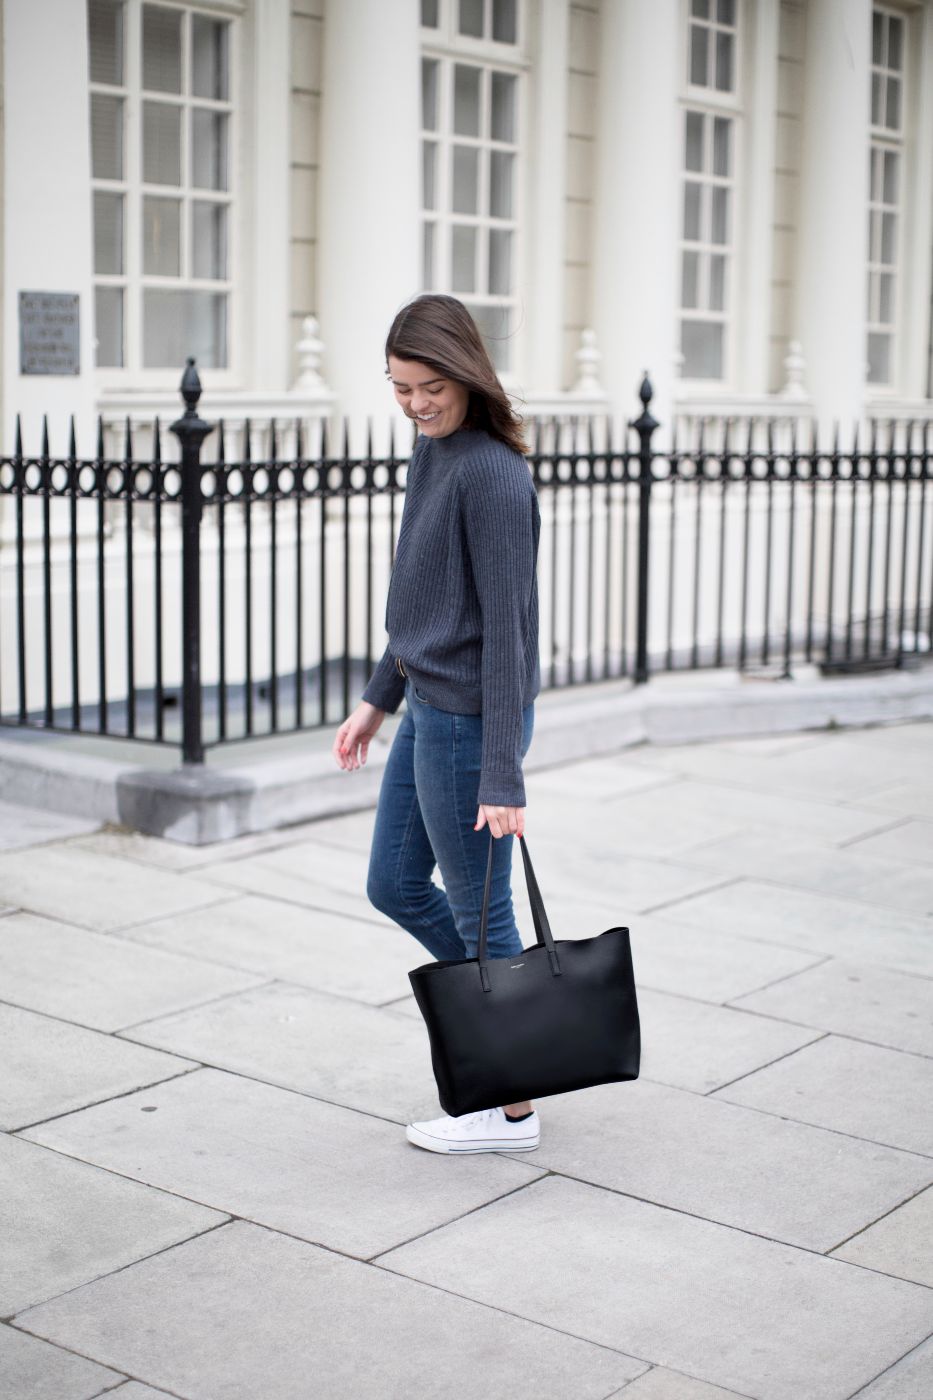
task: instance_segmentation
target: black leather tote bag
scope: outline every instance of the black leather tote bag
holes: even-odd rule
[[[419,967],[408,973],[415,997],[426,1024],[441,1107],[452,1116],[611,1082],[637,1079],[640,1065],[640,1029],[628,928],[616,926],[597,936],[575,940],[553,939],[524,838],[520,842],[537,941],[518,955],[488,959],[487,932],[492,873],[493,839],[491,835],[477,956],[466,960],[439,960]]]

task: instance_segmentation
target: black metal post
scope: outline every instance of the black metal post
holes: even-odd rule
[[[182,610],[182,756],[184,764],[201,764],[204,759],[202,729],[200,602],[200,529],[203,500],[201,485],[200,452],[204,440],[214,429],[197,415],[197,405],[201,395],[201,386],[194,359],[188,357],[180,388],[186,407],[184,415],[170,427],[181,443]]]
[[[652,447],[652,435],[659,425],[650,412],[649,405],[654,392],[645,370],[639,393],[642,404],[641,416],[629,424],[639,433],[639,478],[638,566],[636,652],[634,680],[637,685],[648,681],[648,607],[649,583],[650,515],[653,452]]]

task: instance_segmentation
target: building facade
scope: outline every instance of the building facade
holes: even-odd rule
[[[3,0],[3,335],[0,379],[7,449],[16,412],[29,432],[46,411],[56,434],[72,412],[84,434],[100,412],[108,422],[173,414],[183,359],[196,356],[214,413],[262,418],[338,412],[354,421],[389,415],[381,342],[395,309],[422,288],[453,292],[472,306],[507,385],[527,412],[631,412],[642,369],[651,370],[662,423],[674,413],[800,413],[826,420],[930,413],[933,238],[933,2],[926,0],[441,0]],[[55,336],[59,304],[35,293],[71,296],[72,359],[27,358],[36,336]]]

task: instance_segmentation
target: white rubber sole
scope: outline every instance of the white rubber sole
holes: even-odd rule
[[[456,1154],[498,1151],[529,1151],[537,1149],[539,1145],[539,1137],[519,1139],[467,1139],[460,1142],[454,1142],[425,1134],[413,1125],[408,1125],[405,1130],[408,1141],[427,1150],[443,1154]]]

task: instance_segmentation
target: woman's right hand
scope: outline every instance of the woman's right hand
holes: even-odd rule
[[[357,769],[366,761],[369,744],[385,718],[385,711],[362,700],[357,707],[338,729],[332,750],[338,765],[345,770]]]

